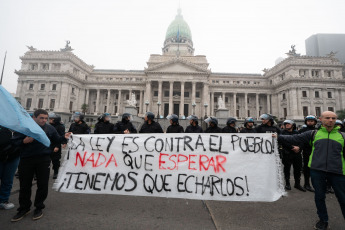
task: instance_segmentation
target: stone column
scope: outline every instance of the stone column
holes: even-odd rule
[[[341,102],[340,91],[339,89],[335,89],[335,94],[334,96],[336,101],[335,110],[336,111],[341,110]]]
[[[192,103],[196,103],[195,98],[196,100],[196,82],[192,82]]]
[[[159,106],[159,111],[157,112],[161,115],[163,115],[162,112],[162,107],[164,107],[163,103],[162,102],[162,86],[163,82],[162,81],[158,81],[158,100],[161,104],[161,106]]]
[[[227,108],[225,99],[226,95],[226,93],[224,92],[222,92],[222,97],[224,104],[225,108]],[[229,113],[229,115],[230,115],[230,114]]]
[[[143,90],[140,90],[140,95],[139,110],[139,114],[143,114]]]
[[[316,112],[314,102],[315,94],[313,89],[311,87],[309,90],[310,108],[311,106],[309,114],[316,114]],[[302,114],[303,116],[303,113]]]
[[[208,107],[207,107],[205,112],[205,108],[203,112],[204,112],[203,114],[204,116],[206,112],[206,115],[210,114],[209,111],[210,105],[209,107],[210,103],[209,90],[209,84],[208,82],[204,82],[203,91],[204,104],[207,103],[208,105]]]
[[[60,110],[60,102],[61,96],[58,95],[61,95],[62,91],[61,93],[62,87],[62,82],[59,83],[61,84],[57,84],[57,92],[58,92],[57,94],[56,107],[55,106],[56,110]]]
[[[100,89],[97,89],[96,102],[96,114],[99,114],[99,103],[100,93]]]
[[[259,96],[258,92],[257,94],[256,92],[256,116],[258,120],[260,116],[260,113],[259,115],[260,112],[259,97]]]
[[[247,116],[248,118],[248,93],[245,93],[245,99],[244,97],[245,103],[245,113],[244,113],[246,118]]]
[[[145,103],[147,101],[149,101],[149,104],[147,109],[149,110],[147,111],[151,111],[152,102],[151,99],[151,81],[147,80],[146,83],[145,99]]]
[[[170,83],[169,96],[169,115],[172,114],[173,114],[173,86],[174,82],[172,81],[168,82]]]
[[[323,88],[322,90],[322,94],[323,106],[323,111],[321,111],[321,113],[328,110],[327,101],[327,90]]]
[[[270,98],[270,94],[267,94],[267,113],[270,113],[271,115],[271,111]]]
[[[85,104],[89,105],[89,91],[91,90],[87,89],[86,90],[86,95],[84,103]]]
[[[236,101],[237,93],[234,93],[233,95],[234,109],[233,116],[236,117],[237,105]]]
[[[106,112],[109,113],[111,112],[109,111],[111,111],[109,107],[110,103],[111,90],[109,89],[108,88],[107,102],[107,108]]]
[[[181,93],[180,108],[180,113],[183,117],[184,113],[184,98],[185,82],[183,81],[179,82],[181,83]]]
[[[49,96],[50,84],[51,83],[47,82],[45,84],[46,89],[45,87],[45,94],[46,94],[44,99],[43,108],[46,109],[50,109]]]
[[[215,93],[214,92],[210,92],[211,96],[211,99],[209,107],[210,105],[210,116],[214,116],[214,95]]]
[[[118,106],[117,113],[120,114],[122,113],[122,93],[121,89],[119,90],[118,91],[118,104],[117,102]]]
[[[301,94],[301,90],[298,88],[296,88],[297,102],[297,108],[296,112],[297,112],[296,116],[303,117],[303,114],[301,102],[302,95]],[[311,111],[311,109],[308,110]]]

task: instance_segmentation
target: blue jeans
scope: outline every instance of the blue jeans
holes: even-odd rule
[[[7,202],[9,198],[13,183],[14,176],[18,166],[20,158],[18,157],[9,161],[4,162],[0,162],[0,178],[1,182],[0,189],[0,203]]]
[[[315,190],[315,202],[317,209],[317,213],[320,219],[325,222],[328,222],[328,217],[325,199],[326,197],[326,193],[327,181],[330,183],[334,191],[340,205],[341,209],[344,218],[345,220],[345,175],[330,173],[317,170],[310,169],[310,172],[312,184]]]

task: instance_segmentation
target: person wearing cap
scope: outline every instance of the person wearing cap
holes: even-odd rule
[[[238,130],[235,128],[236,126],[237,119],[232,117],[229,117],[227,120],[226,126],[222,129],[222,132],[225,133],[238,133]]]
[[[281,132],[281,130],[277,127],[274,124],[274,119],[272,115],[270,114],[262,114],[260,117],[262,124],[257,127],[256,128],[257,133],[275,133],[280,134]]]
[[[198,125],[198,117],[194,115],[191,115],[187,117],[188,121],[189,119],[190,125],[186,127],[188,128],[186,128],[185,133],[203,133],[203,129]]]
[[[124,113],[122,116],[122,117],[121,121],[118,121],[115,125],[113,129],[113,132],[117,134],[124,134],[137,133],[137,129],[134,126],[131,121],[132,119],[132,115],[129,113]]]
[[[310,169],[308,166],[309,158],[311,154],[312,150],[312,147],[308,144],[306,144],[302,146],[303,156],[303,167],[304,183],[304,187],[307,191],[314,192],[314,190],[310,184]],[[313,115],[309,115],[305,117],[305,127],[302,126],[302,128],[299,132],[299,133],[303,133],[309,131],[316,130],[317,118]]]
[[[244,124],[244,128],[239,132],[241,133],[256,133],[256,131],[254,127],[254,119],[252,117],[248,117],[246,118],[245,119]]]
[[[222,133],[222,129],[219,127],[218,126],[218,119],[215,117],[209,117],[203,121],[205,121],[205,122],[209,124],[209,126],[205,131],[205,133]]]
[[[84,119],[84,115],[79,112],[75,112],[73,116],[72,117],[73,122],[70,127],[68,131],[68,132],[72,132],[74,134],[90,134],[90,130],[89,126],[85,123]]]
[[[98,117],[98,121],[95,125],[94,134],[109,134],[113,133],[114,128],[114,124],[110,122],[111,118],[110,114],[109,113],[105,113]]]
[[[168,116],[167,115],[167,120],[168,119],[170,123],[170,127],[169,125],[166,131],[166,133],[184,133],[184,130],[182,126],[180,125],[179,124],[179,119],[177,115],[173,114],[172,114]]]
[[[144,124],[142,125],[140,130],[139,133],[163,133],[163,130],[160,124],[159,123],[154,121],[154,117],[155,117],[153,113],[151,112],[147,112],[145,115],[144,120]]]
[[[53,179],[57,179],[58,173],[60,167],[61,151],[61,144],[65,145],[68,142],[64,141],[61,143],[56,143],[52,142],[51,145],[52,150],[53,148],[53,152],[51,154],[51,159],[53,167],[54,174],[53,175]],[[61,117],[57,114],[53,112],[49,112],[51,113],[48,113],[49,120],[49,124],[53,126],[56,130],[60,136],[64,136],[65,132],[65,127],[62,123],[61,121]]]
[[[291,165],[293,165],[293,168],[295,183],[294,187],[299,190],[305,192],[306,190],[300,185],[300,181],[302,164],[302,159],[301,150],[300,146],[296,145],[293,145],[287,142],[281,142],[279,147],[280,151],[282,154],[282,160],[284,167],[284,173],[286,184],[285,189],[287,190],[291,190],[290,179],[290,173]],[[299,133],[294,129],[295,122],[291,120],[286,120],[283,122],[284,128],[284,129],[281,134],[284,135],[294,135]]]

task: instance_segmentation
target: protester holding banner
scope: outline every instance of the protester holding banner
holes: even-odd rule
[[[185,133],[203,133],[203,132],[202,128],[198,125],[198,117],[194,115],[191,115],[187,117],[188,121],[189,119],[190,125],[186,127]]]
[[[61,143],[54,143],[52,142],[51,144],[53,151],[51,155],[51,158],[54,172],[53,179],[56,179],[57,177],[60,165],[61,153]],[[64,136],[65,132],[65,127],[62,123],[61,121],[61,117],[53,112],[51,112],[48,114],[49,118],[49,124],[53,126],[56,130],[60,136]],[[65,140],[62,144],[66,144]]]
[[[166,133],[184,133],[184,130],[182,126],[178,124],[179,119],[177,115],[173,114],[170,115],[166,117],[169,121],[171,125],[167,128]]]
[[[257,133],[276,133],[280,134],[281,132],[281,130],[277,127],[274,124],[274,119],[272,115],[270,114],[262,114],[260,117],[262,124],[257,127],[256,128]]]
[[[110,123],[111,117],[109,113],[105,113],[100,116],[99,115],[98,121],[95,125],[94,134],[108,134],[113,133],[114,128],[114,124]]]
[[[286,185],[285,184],[285,189],[287,190],[291,190],[290,179],[290,173],[291,167],[293,164],[293,168],[295,183],[294,187],[299,190],[305,192],[307,191],[300,185],[300,181],[302,164],[302,157],[300,149],[301,149],[300,146],[290,144],[290,143],[286,142],[282,142],[280,146],[282,158],[282,161],[284,165],[284,173]],[[286,120],[283,122],[284,130],[282,131],[282,135],[294,135],[299,133],[294,129],[294,127],[295,123],[291,120]]]
[[[344,153],[345,139],[345,135],[339,131],[339,127],[335,126],[335,122],[337,117],[335,113],[330,111],[326,111],[322,113],[320,118],[321,122],[321,126],[319,130],[315,131],[308,131],[301,134],[293,135],[278,135],[278,142],[289,142],[295,145],[305,144],[310,143],[313,149],[309,160],[308,166],[310,167],[310,171],[312,184],[315,190],[315,201],[318,215],[320,220],[315,224],[315,229],[328,229],[328,217],[325,198],[327,181],[331,183],[341,208],[344,219],[345,219],[345,157]]]
[[[87,125],[83,119],[84,119],[84,115],[79,112],[77,112],[72,116],[72,120],[75,122],[71,124],[71,125],[68,132],[72,132],[74,134],[88,134],[90,133],[90,129],[88,125]]]
[[[254,119],[252,117],[248,117],[246,118],[245,119],[244,124],[244,128],[239,132],[241,133],[256,133],[256,131],[254,127]]]
[[[0,209],[5,209],[5,210],[14,208],[14,204],[9,202],[10,193],[12,188],[14,176],[19,163],[19,153],[18,149],[13,145],[11,140],[12,136],[12,131],[4,127],[0,126]]]
[[[222,129],[222,132],[225,133],[238,133],[238,130],[235,128],[236,126],[237,119],[232,117],[229,117],[227,120],[226,126]]]
[[[154,114],[152,112],[148,112],[145,114],[144,123],[141,128],[139,132],[140,133],[163,133],[163,130],[159,123],[154,121]]]
[[[218,126],[218,119],[215,117],[210,117],[206,119],[205,118],[205,122],[209,124],[209,126],[205,131],[205,133],[222,133],[222,129],[219,127]]]
[[[34,212],[33,219],[34,220],[40,219],[43,215],[42,209],[45,208],[44,202],[48,194],[48,186],[50,170],[50,156],[52,152],[52,149],[33,138],[20,133],[15,133],[13,138],[16,145],[21,147],[20,162],[19,166],[20,172],[19,178],[20,182],[19,204],[18,213],[10,220],[13,222],[19,221],[30,212],[31,203],[31,190],[34,173],[36,173],[37,179],[37,189],[34,204],[36,208]],[[72,133],[67,133],[63,136],[59,135],[54,127],[46,123],[48,119],[48,112],[42,109],[39,109],[34,112],[33,120],[43,129],[46,135],[52,143],[61,143],[67,139]]]

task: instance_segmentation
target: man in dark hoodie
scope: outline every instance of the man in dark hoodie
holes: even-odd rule
[[[124,134],[137,133],[137,129],[134,126],[131,121],[132,119],[132,115],[129,113],[124,113],[122,116],[122,120],[117,122],[114,127],[113,132],[119,134]]]
[[[209,124],[209,126],[205,131],[205,133],[222,133],[222,129],[219,127],[218,126],[218,119],[215,117],[210,117],[206,119],[205,118],[205,122]]]
[[[65,140],[63,143],[51,143],[53,150],[51,157],[53,168],[54,173],[53,178],[53,179],[57,179],[59,169],[60,165],[61,153],[61,144],[66,144]],[[65,132],[65,127],[61,122],[61,117],[53,112],[51,112],[48,114],[49,118],[49,124],[53,126],[57,131],[60,136],[64,136]]]
[[[163,133],[163,130],[159,123],[154,121],[154,114],[152,112],[148,112],[145,114],[144,123],[141,128],[139,132],[140,133]]]
[[[71,124],[71,125],[68,132],[72,132],[74,134],[90,134],[90,129],[88,125],[87,125],[83,119],[84,119],[84,115],[79,112],[77,112],[72,116],[72,120],[75,122]]]
[[[20,169],[19,179],[20,181],[19,204],[18,213],[11,219],[12,223],[20,220],[30,212],[30,208],[32,204],[31,199],[31,192],[32,182],[35,172],[37,177],[37,189],[34,203],[35,209],[33,217],[33,220],[39,220],[43,215],[42,209],[45,208],[44,202],[48,194],[48,186],[50,170],[50,165],[51,161],[50,156],[53,151],[51,147],[47,147],[33,138],[24,135],[20,133],[14,133],[13,140],[14,144],[21,147],[19,170]],[[34,113],[33,119],[44,131],[52,143],[61,143],[67,140],[72,133],[67,133],[63,136],[59,135],[54,127],[46,123],[48,119],[48,112],[42,109],[38,109]]]
[[[186,127],[185,133],[203,133],[203,132],[202,128],[198,125],[198,117],[194,115],[191,115],[186,118],[190,121],[190,125]]]
[[[108,113],[103,113],[98,119],[98,121],[95,126],[94,133],[95,134],[108,134],[113,133],[114,129],[114,124],[110,122],[111,118],[110,114]]]
[[[227,120],[226,126],[222,129],[222,132],[225,133],[238,133],[238,130],[234,127],[236,127],[236,123],[237,119],[233,117],[229,117]]]
[[[166,133],[184,133],[184,130],[182,126],[178,124],[179,119],[177,115],[173,114],[172,114],[168,116],[167,117],[167,118],[170,122],[171,125],[167,128]]]

